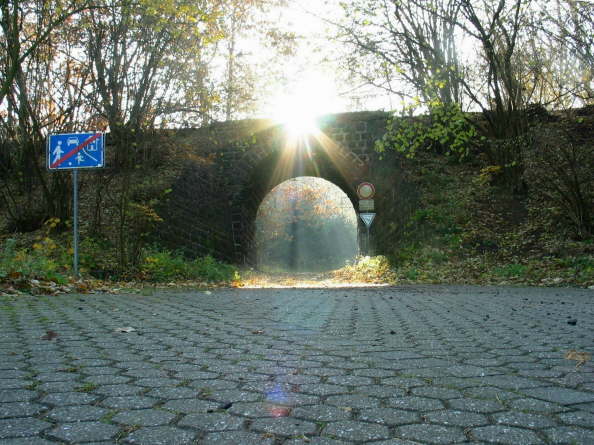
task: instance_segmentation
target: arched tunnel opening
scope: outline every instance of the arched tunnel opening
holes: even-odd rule
[[[254,245],[257,269],[266,272],[321,272],[341,268],[358,254],[358,226],[357,215],[350,199],[345,192],[331,182],[318,177],[300,176],[285,181],[275,187],[265,196],[258,209],[255,222]]]
[[[356,186],[360,181],[361,167],[357,165],[326,137],[313,135],[292,145],[283,141],[282,133],[276,144],[252,162],[247,163],[240,193],[233,199],[235,220],[234,241],[241,255],[239,261],[252,267],[293,271],[318,271],[341,267],[347,259],[351,259],[358,254],[361,225],[354,208],[357,202]],[[294,217],[290,226],[283,226],[282,233],[269,226],[273,223],[266,222],[265,215],[276,215],[276,223],[288,223],[290,216]],[[319,261],[310,261],[304,252],[320,251],[319,246],[326,246],[331,255],[318,255]]]

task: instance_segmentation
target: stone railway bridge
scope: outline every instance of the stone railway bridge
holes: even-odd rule
[[[206,128],[177,130],[172,136],[175,144],[187,153],[187,158],[181,167],[167,202],[158,212],[165,220],[157,235],[160,243],[170,248],[183,250],[192,255],[209,253],[219,258],[238,263],[250,263],[258,208],[265,196],[277,185],[289,179],[300,176],[312,176],[326,179],[341,188],[350,199],[354,208],[358,211],[357,185],[364,180],[377,184],[376,207],[377,217],[373,227],[376,250],[381,246],[386,246],[385,240],[393,235],[395,215],[386,218],[398,205],[403,211],[408,205],[402,199],[402,189],[408,187],[403,175],[398,173],[398,162],[379,160],[374,148],[375,141],[383,135],[388,114],[381,112],[358,112],[325,116],[319,120],[319,135],[309,135],[305,141],[297,142],[289,136],[283,126],[264,120],[249,120],[218,123]]]

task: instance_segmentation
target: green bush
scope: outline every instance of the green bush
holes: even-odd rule
[[[417,152],[423,149],[427,149],[450,156],[455,159],[462,160],[468,156],[471,147],[475,145],[479,137],[475,128],[468,120],[458,104],[445,104],[436,102],[429,105],[429,113],[424,116],[411,118],[395,116],[387,122],[386,132],[382,138],[376,142],[375,150],[381,153],[389,149],[395,150],[402,153],[408,158],[414,158]]]
[[[6,239],[0,250],[0,280],[17,281],[22,281],[32,279],[51,281],[61,284],[67,283],[66,277],[60,272],[68,268],[64,265],[62,265],[50,257],[51,253],[56,247],[55,243],[47,238],[41,243],[35,243],[32,250],[24,249],[17,249],[15,239]]]
[[[177,279],[185,278],[186,272],[186,263],[181,255],[175,255],[168,251],[152,251],[144,257],[141,266],[141,271],[149,280],[159,282],[171,281]]]
[[[190,278],[197,278],[209,281],[229,281],[235,278],[236,270],[233,266],[219,262],[210,256],[205,256],[207,257],[198,258],[189,264],[189,272]]]
[[[90,237],[86,237],[80,242],[79,251],[79,259],[82,272],[87,272],[94,276],[103,276],[112,271],[116,268],[117,261],[115,248],[106,241]],[[70,259],[71,262],[71,254]]]
[[[145,254],[141,264],[141,271],[146,279],[157,282],[164,282],[178,280],[189,280],[212,281],[220,282],[225,281],[229,281],[233,279],[236,271],[234,267],[220,262],[209,256],[198,258],[192,261],[186,259],[183,255],[165,250],[152,249]]]
[[[590,255],[585,255],[583,256],[578,256],[559,259],[558,263],[561,267],[566,269],[569,275],[570,275],[582,282],[588,282],[594,280],[594,256]]]
[[[527,266],[520,264],[509,264],[505,266],[494,268],[494,273],[499,276],[507,278],[520,277],[524,276],[528,270]]]

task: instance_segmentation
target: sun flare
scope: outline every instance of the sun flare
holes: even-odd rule
[[[295,84],[289,91],[286,90],[278,93],[272,107],[273,119],[285,126],[287,133],[292,138],[319,133],[317,118],[323,114],[333,112],[339,99],[331,93],[335,91],[328,78],[318,73],[305,77]]]

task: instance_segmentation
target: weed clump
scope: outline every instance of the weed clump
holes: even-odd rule
[[[334,278],[354,282],[381,283],[391,283],[395,282],[396,277],[394,272],[387,257],[379,255],[380,256],[362,256],[355,259],[353,263],[342,268],[332,272]]]

